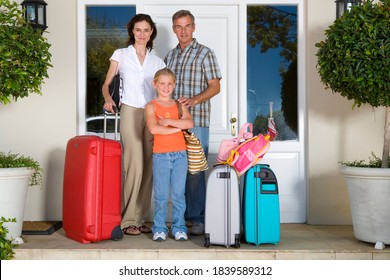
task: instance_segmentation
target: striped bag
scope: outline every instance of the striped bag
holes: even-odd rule
[[[207,170],[209,168],[205,154],[200,141],[193,132],[192,132],[187,129],[182,131],[185,139],[186,145],[187,154],[188,162],[188,170],[191,174],[195,174],[199,172]],[[181,105],[176,99],[177,108],[178,106],[179,118],[181,119],[183,114]]]
[[[198,139],[194,133],[188,130],[183,130],[183,134],[185,139],[187,148],[188,166],[188,170],[191,174],[195,174],[199,172],[207,170],[209,168],[205,154],[199,139]]]

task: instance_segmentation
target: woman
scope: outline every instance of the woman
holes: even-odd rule
[[[151,53],[153,42],[157,35],[156,27],[150,16],[145,14],[137,14],[128,22],[127,27],[129,36],[127,48],[117,49],[110,58],[110,66],[102,90],[105,101],[104,109],[112,113],[115,105],[109,93],[109,86],[118,70],[122,79],[122,87],[120,111],[121,116],[120,129],[120,135],[123,148],[124,187],[123,192],[123,209],[121,227],[125,235],[137,235],[141,233],[150,233],[151,229],[142,223],[149,211],[151,203],[152,181],[152,149],[153,139],[146,125],[144,110],[146,104],[157,96],[152,84],[155,72],[165,67],[163,60]]]

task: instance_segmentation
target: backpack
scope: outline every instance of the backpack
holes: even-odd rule
[[[268,150],[270,146],[270,135],[265,135],[260,134],[245,141],[241,144],[234,150],[231,152],[230,156],[227,160],[226,163],[233,167],[236,171],[239,176],[243,175],[247,170],[253,166],[262,159],[264,155]]]
[[[220,145],[217,155],[217,162],[220,163],[226,163],[227,160],[230,156],[232,151],[236,149],[240,144],[241,143],[248,139],[249,139],[253,137],[252,129],[253,131],[253,125],[250,123],[244,123],[241,128],[237,137],[236,138],[228,139],[223,139]]]

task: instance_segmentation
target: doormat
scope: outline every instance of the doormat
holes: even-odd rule
[[[62,227],[62,222],[58,221],[23,221],[22,235],[50,235]]]

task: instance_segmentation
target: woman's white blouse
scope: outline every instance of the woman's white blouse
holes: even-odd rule
[[[147,51],[143,66],[139,61],[134,47],[131,45],[128,47],[115,50],[110,59],[119,62],[119,70],[122,80],[122,94],[121,103],[137,108],[144,108],[147,103],[156,97],[156,90],[154,89],[152,84],[155,73],[159,70],[165,67],[165,64],[161,58]]]

